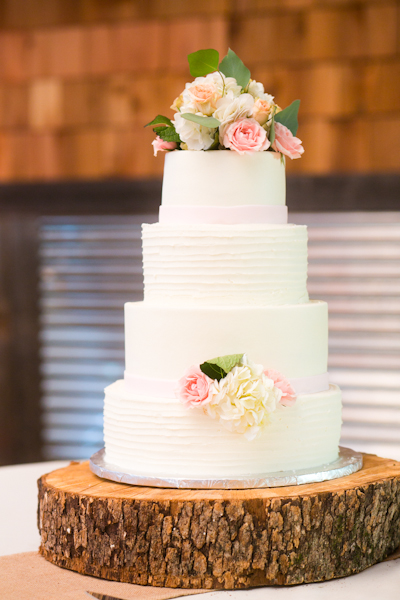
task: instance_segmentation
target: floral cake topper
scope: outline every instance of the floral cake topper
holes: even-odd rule
[[[290,407],[296,400],[296,394],[289,382],[278,371],[271,369],[265,369],[262,365],[256,364],[249,360],[246,354],[234,354],[211,359],[198,366],[192,366],[180,380],[176,395],[187,408],[200,408],[210,417],[220,422],[224,427],[230,431],[243,434],[249,440],[255,439],[271,421],[271,416],[279,404]]]
[[[232,50],[220,62],[218,50],[204,49],[188,55],[190,71],[195,80],[186,84],[185,89],[174,101],[171,107],[175,112],[173,120],[160,114],[145,126],[152,126],[157,138],[152,142],[155,156],[158,151],[183,150],[231,150],[241,154],[262,151],[271,151],[285,155],[292,159],[300,158],[304,151],[301,140],[296,137],[298,125],[297,117],[300,100],[296,100],[283,109],[275,103],[272,95],[265,93],[263,84],[251,79],[249,70]]]

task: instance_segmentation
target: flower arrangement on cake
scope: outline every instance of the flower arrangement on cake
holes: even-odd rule
[[[266,369],[261,365],[253,363],[245,354],[235,354],[216,358],[207,361],[198,366],[191,366],[186,373],[179,381],[179,386],[176,393],[181,402],[188,408],[202,408],[205,414],[219,421],[224,427],[230,431],[243,434],[249,440],[254,440],[271,421],[271,416],[279,405],[292,406],[296,400],[296,395],[290,383],[278,371],[271,369]]]
[[[157,138],[152,142],[155,156],[159,151],[184,150],[231,150],[241,154],[250,152],[271,151],[287,156],[292,159],[300,158],[304,151],[301,140],[296,137],[298,125],[297,117],[300,100],[296,100],[283,109],[275,103],[272,95],[265,93],[263,84],[251,79],[249,70],[235,53],[230,49],[220,63],[218,50],[212,49],[204,49],[188,55],[190,71],[195,80],[186,84],[185,89],[174,101],[171,107],[175,112],[173,120],[160,114],[145,126],[152,126]]]

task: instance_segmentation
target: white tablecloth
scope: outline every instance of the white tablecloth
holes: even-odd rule
[[[292,587],[271,587],[242,591],[213,592],[195,597],[207,600],[214,598],[221,600],[257,600],[396,600],[400,599],[400,559],[376,565],[357,575],[328,582],[303,585]],[[36,523],[37,499],[37,480],[42,474],[69,464],[61,461],[7,467],[0,467],[0,513],[2,517],[2,530],[0,534],[0,555],[32,551],[36,551],[40,543]]]

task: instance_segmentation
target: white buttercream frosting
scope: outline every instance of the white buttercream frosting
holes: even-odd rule
[[[309,301],[306,287],[307,275],[307,231],[305,226],[291,225],[164,225],[158,224],[142,225],[145,302],[163,304],[196,306],[211,305],[277,305],[303,303]]]
[[[328,326],[326,302],[312,301],[307,303],[279,306],[229,307],[197,307],[153,305],[147,302],[125,303],[125,342],[126,372],[133,375],[163,379],[180,379],[190,365],[197,365],[215,357],[245,352],[255,363],[278,370],[288,379],[322,374],[327,372]]]
[[[257,152],[241,155],[229,150],[207,151],[176,151],[166,153],[165,160],[162,196],[162,205],[213,206],[272,205],[285,205],[285,166],[281,159],[281,154],[274,152]]]
[[[309,468],[331,462],[337,458],[341,423],[341,395],[338,387],[331,385],[328,391],[316,394],[299,396],[294,406],[290,407],[279,406],[272,416],[272,421],[257,439],[249,441],[242,435],[228,431],[217,422],[207,416],[199,409],[187,409],[176,399],[158,397],[154,398],[143,397],[127,390],[123,381],[117,381],[106,389],[104,416],[106,457],[107,461],[139,475],[170,477],[207,478],[258,474],[293,469]]]
[[[285,168],[278,153],[258,152],[241,156],[231,151],[176,151],[166,154],[161,216],[164,223],[143,226],[143,249],[145,301],[125,304],[126,381],[117,381],[106,389],[104,413],[104,431],[107,461],[135,474],[167,478],[186,477],[192,479],[231,477],[316,467],[337,459],[341,422],[341,395],[338,386],[327,387],[328,317],[326,302],[308,301],[306,285],[307,273],[307,233],[305,227],[286,224],[285,190]],[[219,356],[245,353],[256,363],[267,369],[275,369],[298,388],[299,395],[293,407],[278,405],[259,438],[250,441],[243,435],[226,429],[199,409],[187,409],[174,395],[175,384],[191,366]]]

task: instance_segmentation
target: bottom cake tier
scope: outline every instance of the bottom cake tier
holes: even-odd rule
[[[240,434],[230,432],[197,409],[187,409],[177,399],[143,396],[128,389],[124,381],[120,380],[106,388],[104,410],[104,433],[106,461],[134,474],[166,478],[183,477],[195,479],[241,476],[311,468],[332,462],[337,459],[341,425],[341,391],[336,385],[330,385],[329,390],[313,394],[300,394],[294,406],[289,407],[281,406],[274,412],[272,421],[257,439],[249,441]]]

